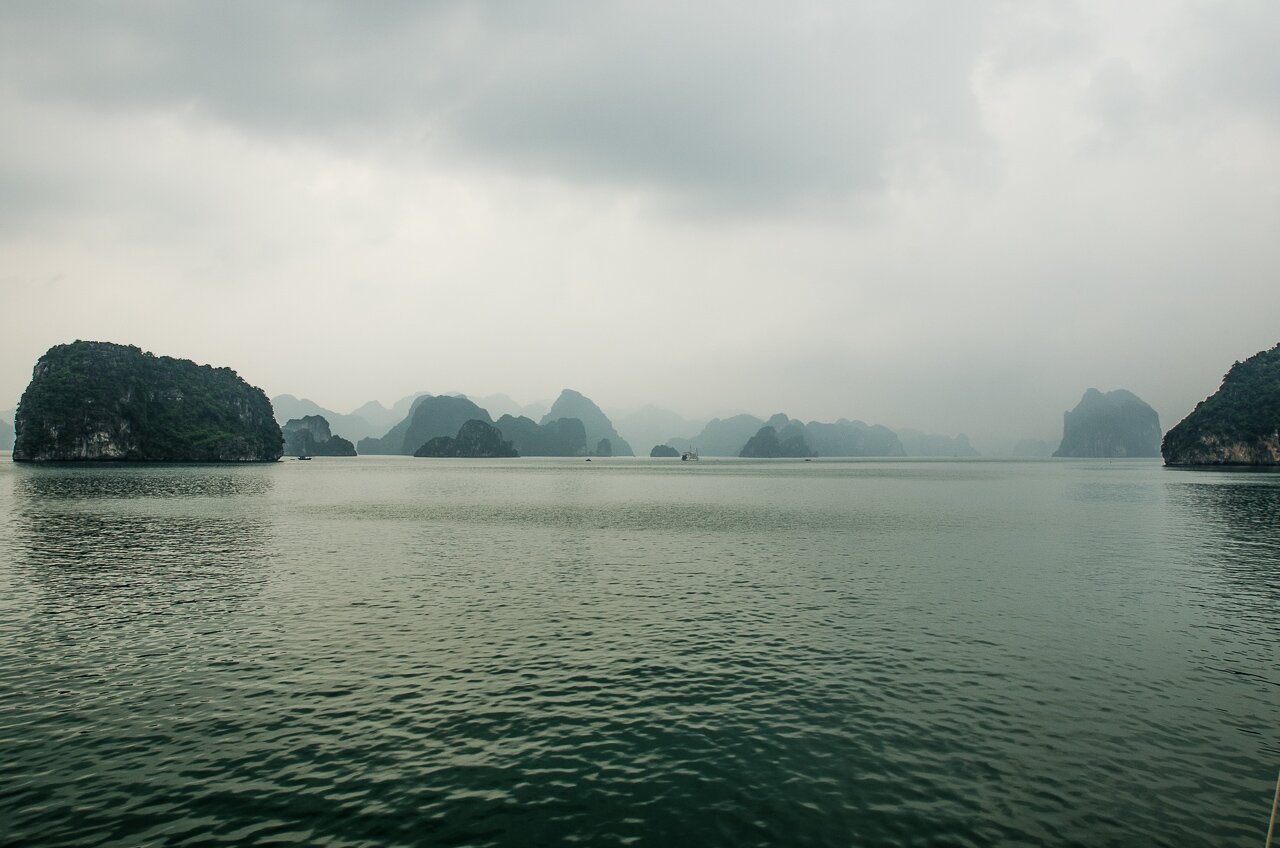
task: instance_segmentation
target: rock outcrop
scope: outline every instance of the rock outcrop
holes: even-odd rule
[[[1156,411],[1131,392],[1121,389],[1104,394],[1095,388],[1089,388],[1074,409],[1064,414],[1064,436],[1054,457],[1099,458],[1153,457],[1159,456],[1161,429]]]
[[[516,457],[520,454],[514,449],[511,442],[503,439],[501,431],[490,423],[476,418],[465,422],[460,428],[455,437],[445,436],[435,436],[414,452],[414,457],[457,458],[493,458]]]
[[[283,437],[265,393],[242,380],[234,371],[144,352],[136,347],[109,343],[80,341],[53,347],[40,358],[16,412],[14,461],[264,462],[280,459]]]
[[[815,455],[805,439],[803,425],[797,427],[785,426],[781,434],[774,426],[765,425],[744,445],[738,456],[755,458],[810,457]]]
[[[575,418],[582,422],[586,432],[586,444],[597,447],[601,439],[609,439],[612,455],[623,456],[635,455],[630,445],[618,434],[610,420],[596,404],[578,392],[565,388],[540,423],[545,424],[561,418]]]
[[[345,435],[349,439],[357,440],[384,432],[396,421],[374,424],[359,414],[342,414],[322,407],[307,398],[300,399],[292,395],[284,394],[271,397],[276,419],[284,430],[289,421],[303,419],[309,416],[323,417],[330,427]]]
[[[673,447],[663,444],[653,446],[649,454],[651,458],[671,458],[680,457],[681,453]]]
[[[587,440],[585,428],[580,420],[571,418],[548,421],[540,426],[528,417],[504,415],[496,423],[504,438],[509,439],[521,456],[583,456],[587,454]]]
[[[675,447],[696,449],[701,456],[738,456],[745,444],[766,422],[762,419],[752,415],[740,414],[725,419],[715,418],[708,422],[697,435],[687,440],[669,439]]]
[[[1165,435],[1161,450],[1166,465],[1175,466],[1201,465],[1246,465],[1271,466],[1280,465],[1280,344],[1234,364],[1225,376],[1218,391],[1197,405],[1191,413]]]
[[[357,456],[355,446],[347,439],[331,434],[329,422],[321,415],[309,415],[299,419],[289,419],[282,429],[285,440],[284,453],[291,456]]]
[[[488,424],[493,424],[488,412],[464,397],[448,396],[423,396],[415,400],[408,415],[381,438],[365,438],[356,443],[360,454],[403,455],[413,455],[417,449],[433,438],[439,436],[454,436],[463,424],[472,419],[480,420]]]

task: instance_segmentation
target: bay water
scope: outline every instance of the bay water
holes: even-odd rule
[[[0,844],[5,845],[988,845],[1262,845],[1280,756],[1280,474],[1172,471],[1153,461],[1050,461],[442,460],[366,457],[246,466],[18,466],[0,455]]]

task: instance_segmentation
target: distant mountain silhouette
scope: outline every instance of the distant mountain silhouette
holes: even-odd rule
[[[487,424],[493,424],[488,412],[466,398],[450,396],[435,396],[423,395],[416,399],[408,415],[382,438],[362,438],[357,444],[359,453],[365,455],[412,455],[429,440],[438,436],[454,436],[465,422],[472,419],[480,420]]]
[[[540,423],[544,424],[562,418],[575,418],[582,422],[586,432],[587,444],[593,447],[597,446],[601,439],[608,439],[612,448],[612,454],[616,456],[633,456],[634,452],[626,440],[618,434],[608,416],[593,402],[579,392],[565,388]]]
[[[470,419],[462,425],[455,436],[437,436],[430,439],[413,453],[415,457],[458,458],[496,458],[515,457],[519,455],[510,442],[502,438],[502,434],[494,425],[478,419]]]
[[[615,417],[613,423],[620,434],[632,445],[650,445],[665,444],[670,439],[697,432],[705,425],[706,419],[690,419],[670,410],[651,405],[647,405],[626,415]]]
[[[509,439],[521,456],[584,456],[587,452],[587,438],[585,428],[580,420],[571,418],[552,421],[539,425],[528,417],[504,415],[495,423],[504,438]]]
[[[342,414],[323,407],[308,399],[301,399],[289,394],[276,395],[271,400],[276,420],[283,428],[289,420],[300,420],[310,416],[319,416],[325,419],[329,426],[351,439],[356,440],[383,432],[394,423],[373,422],[358,413]]]
[[[1156,411],[1130,391],[1120,389],[1104,394],[1095,388],[1089,388],[1074,409],[1064,414],[1064,436],[1054,457],[1096,457],[1100,458],[1153,457],[1160,455],[1161,429]]]

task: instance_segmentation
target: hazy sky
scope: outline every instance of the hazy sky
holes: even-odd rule
[[[3,3],[0,19],[0,409],[15,403],[39,354],[74,338],[129,342],[160,353],[231,367],[272,395],[288,391],[344,412],[371,398],[389,402],[416,389],[508,393],[526,403],[574,386],[615,414],[650,401],[692,415],[745,411],[829,420],[841,416],[985,439],[1060,435],[1061,415],[1089,387],[1130,389],[1156,406],[1167,429],[1213,389],[1230,364],[1280,339],[1280,3],[953,2],[335,3]]]

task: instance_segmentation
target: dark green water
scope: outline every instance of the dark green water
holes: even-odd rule
[[[1173,472],[1153,462],[837,462],[462,460],[354,458],[248,467],[30,467],[0,461],[0,844],[613,845],[1261,845],[1280,757],[1280,475]]]

